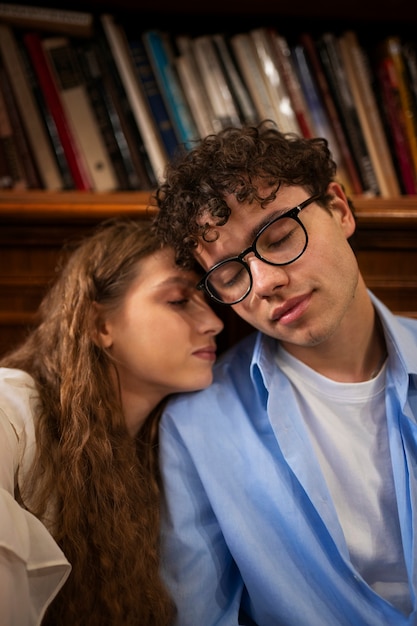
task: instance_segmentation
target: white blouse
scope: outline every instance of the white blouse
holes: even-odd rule
[[[35,517],[20,506],[14,498],[14,490],[16,485],[21,483],[30,468],[35,448],[34,418],[38,397],[33,379],[26,373],[19,370],[0,368],[0,621],[2,626],[39,626],[47,608],[69,576],[71,566],[45,526]]]

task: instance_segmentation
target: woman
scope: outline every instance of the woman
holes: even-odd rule
[[[215,337],[224,326],[196,288],[198,274],[176,266],[172,249],[161,247],[149,224],[119,219],[102,225],[95,234],[84,240],[69,258],[60,275],[40,306],[38,324],[21,346],[0,360],[0,535],[0,601],[2,626],[17,625],[164,626],[171,623],[172,605],[158,575],[159,494],[155,452],[158,419],[164,398],[169,394],[200,389],[210,384],[216,351]]]

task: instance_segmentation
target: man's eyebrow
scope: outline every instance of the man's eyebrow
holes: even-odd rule
[[[248,235],[249,245],[251,244],[258,234],[261,229],[275,219],[281,216],[291,210],[291,206],[290,208],[277,209],[273,212],[264,217],[264,219],[257,223],[253,228]]]

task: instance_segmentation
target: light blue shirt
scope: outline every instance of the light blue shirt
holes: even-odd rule
[[[327,486],[314,452],[290,383],[275,363],[276,341],[259,333],[251,334],[222,357],[216,365],[214,384],[204,391],[180,395],[170,401],[161,422],[160,433],[161,468],[166,497],[163,503],[162,528],[162,573],[178,608],[177,626],[236,626],[240,623],[266,626],[417,626],[417,423],[417,320],[395,317],[371,294],[374,303],[383,323],[389,355],[385,393],[388,431],[398,509],[413,612],[406,616],[372,590],[352,565],[344,536]]]

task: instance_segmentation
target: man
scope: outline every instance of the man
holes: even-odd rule
[[[267,122],[256,127],[228,129],[208,138],[169,167],[157,195],[159,212],[155,223],[161,236],[176,247],[179,260],[197,259],[207,273],[199,284],[213,300],[229,306],[258,330],[235,346],[217,363],[213,385],[205,391],[180,396],[170,402],[162,420],[160,434],[161,468],[165,489],[162,525],[162,572],[177,606],[177,626],[235,626],[242,623],[269,626],[409,626],[417,624],[417,321],[394,316],[366,287],[349,240],[356,227],[350,203],[336,177],[336,168],[324,139],[306,139],[283,135]]]

